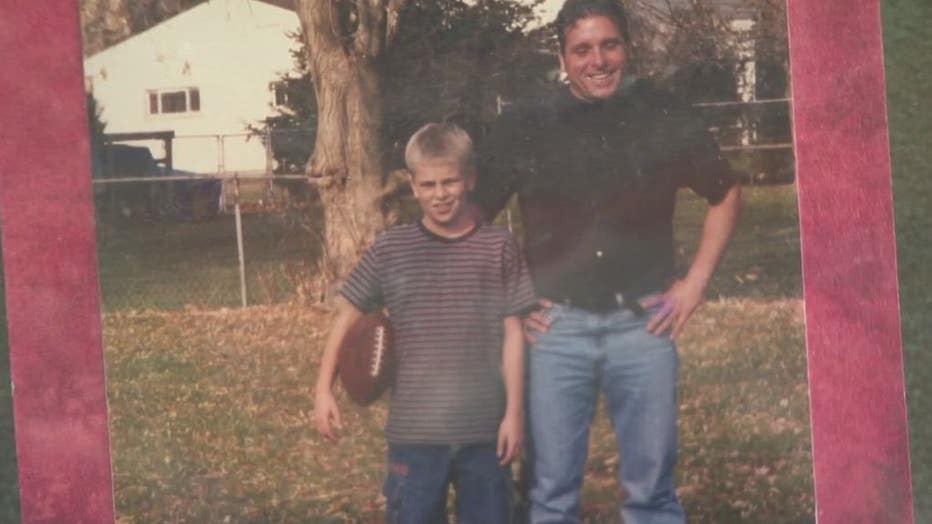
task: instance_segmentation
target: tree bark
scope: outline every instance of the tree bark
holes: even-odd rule
[[[309,64],[318,106],[318,125],[313,153],[307,168],[307,175],[318,188],[324,210],[323,251],[319,267],[322,277],[330,290],[348,274],[379,231],[389,224],[382,196],[386,177],[382,151],[382,100],[379,62],[394,33],[398,10],[403,2],[382,0],[296,0],[296,6],[306,40]]]

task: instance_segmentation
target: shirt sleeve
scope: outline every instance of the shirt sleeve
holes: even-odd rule
[[[509,199],[517,190],[521,173],[528,168],[530,138],[522,122],[522,118],[517,110],[509,110],[495,121],[490,131],[477,145],[477,165],[478,169],[477,186],[471,197],[472,202],[479,206],[487,220],[492,221],[505,207]]]
[[[502,261],[503,281],[505,293],[505,307],[503,316],[522,315],[535,308],[538,303],[528,268],[525,261],[512,236],[509,234],[503,246]]]
[[[382,307],[384,303],[382,284],[380,277],[380,267],[378,254],[381,242],[377,239],[375,243],[365,252],[357,265],[344,282],[340,289],[340,294],[361,311],[368,313]]]
[[[729,162],[722,156],[719,146],[708,129],[706,123],[692,108],[683,111],[684,115],[680,121],[679,131],[681,148],[679,152],[681,164],[679,185],[689,188],[713,205],[719,203],[731,188],[738,183],[737,175],[732,169]]]

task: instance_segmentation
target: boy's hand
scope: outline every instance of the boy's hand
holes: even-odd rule
[[[522,319],[524,337],[526,342],[530,345],[536,344],[537,340],[536,333],[545,333],[549,330],[550,322],[550,309],[553,305],[552,301],[545,299],[539,299],[540,309],[533,311]]]
[[[339,438],[335,430],[343,429],[340,415],[334,396],[329,389],[317,390],[315,401],[314,410],[314,420],[319,433],[329,440],[335,442]]]
[[[506,416],[501,423],[498,436],[497,451],[497,455],[500,461],[500,465],[504,466],[521,455],[523,448],[524,435],[523,432],[523,423],[520,416]]]

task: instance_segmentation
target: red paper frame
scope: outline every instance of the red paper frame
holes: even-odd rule
[[[894,231],[879,2],[875,0],[788,0],[795,148],[797,163],[817,522],[824,523],[913,523],[903,367],[899,320]],[[0,199],[20,491],[23,522],[114,522],[94,226],[77,7],[47,0],[34,0],[6,9],[0,24],[0,58],[6,69],[0,88],[2,133],[0,153]]]

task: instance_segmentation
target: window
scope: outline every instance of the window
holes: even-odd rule
[[[193,88],[188,90],[189,98],[189,107],[190,111],[200,111],[200,101],[199,90]]]
[[[192,112],[200,112],[200,97],[198,88],[184,88],[186,89],[162,90],[152,90],[148,91],[148,114],[168,114]]]
[[[271,103],[273,107],[278,108],[286,105],[289,100],[286,82],[278,81],[269,83],[269,89],[271,97]]]

